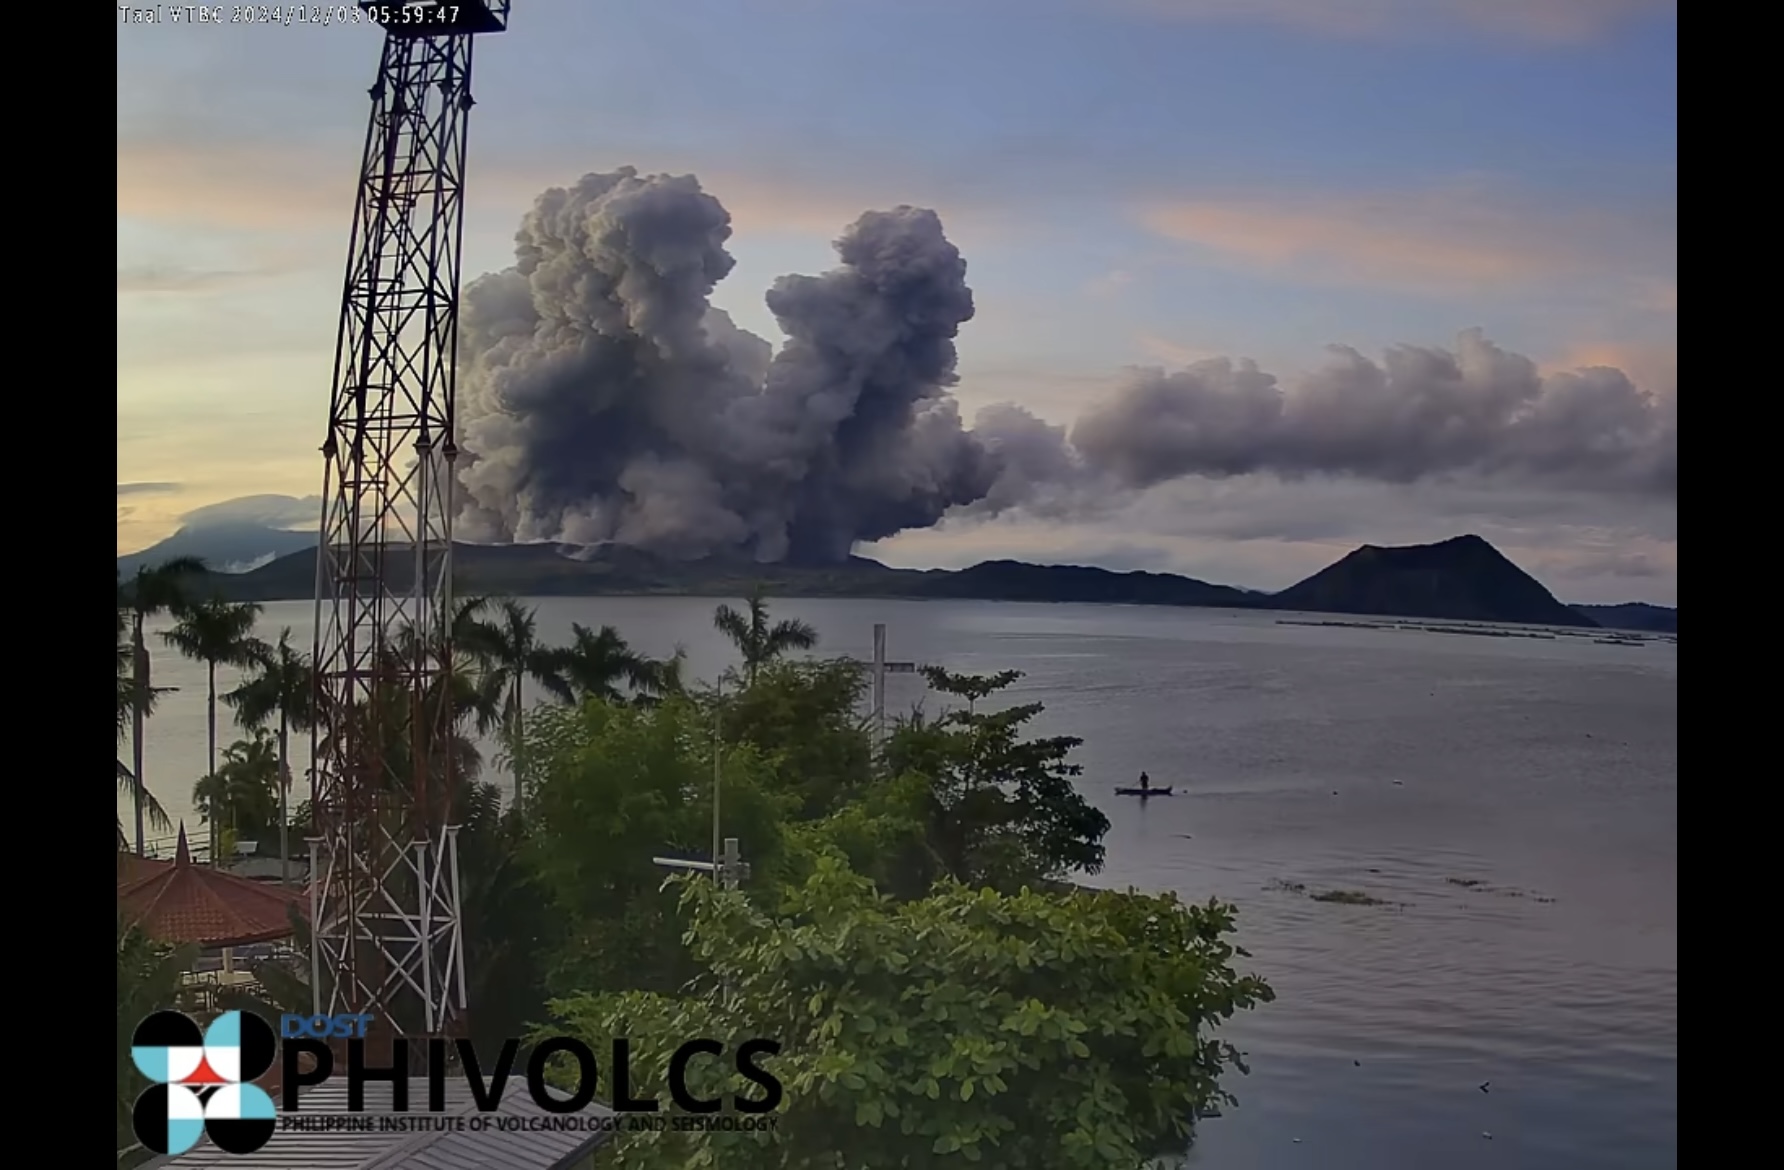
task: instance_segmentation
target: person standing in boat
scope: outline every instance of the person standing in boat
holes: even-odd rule
[[[1142,793],[1150,792],[1151,788],[1150,778],[1147,772],[1142,771],[1139,778],[1139,788]]]

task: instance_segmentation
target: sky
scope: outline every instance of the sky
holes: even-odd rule
[[[1012,401],[1061,427],[1110,399],[1137,366],[1173,370],[1217,355],[1252,360],[1292,388],[1339,344],[1375,358],[1397,344],[1454,349],[1469,329],[1553,372],[1610,365],[1657,399],[1676,403],[1676,7],[1641,0],[517,0],[508,32],[478,41],[465,250],[466,278],[513,264],[515,232],[536,194],[594,171],[689,172],[732,213],[734,268],[712,296],[743,327],[774,341],[781,335],[762,295],[778,276],[833,268],[833,240],[864,211],[910,204],[935,210],[966,260],[976,313],[959,334],[961,411]],[[160,25],[118,27],[118,553],[168,536],[189,513],[246,497],[290,497],[291,522],[312,524],[353,188],[381,34],[367,27]],[[1553,479],[1253,474],[1177,477],[1092,517],[961,518],[861,549],[893,564],[958,566],[993,556],[1171,571],[1250,588],[1281,589],[1354,548],[1482,534],[1568,601],[1676,603],[1676,495],[1559,485]],[[240,506],[284,520],[264,498]]]

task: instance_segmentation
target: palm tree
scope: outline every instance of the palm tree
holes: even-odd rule
[[[132,698],[129,705],[133,757],[129,769],[120,768],[120,783],[127,771],[135,809],[135,849],[139,856],[145,852],[145,822],[147,789],[144,777],[144,723],[152,710],[155,693],[150,678],[150,659],[144,640],[145,620],[163,612],[184,613],[189,604],[185,578],[205,571],[204,561],[194,557],[176,557],[153,567],[139,566],[133,578],[118,585],[120,635],[128,615]]]
[[[418,647],[415,629],[406,625],[384,652],[382,669],[397,690],[406,692],[408,671],[418,660],[425,663],[427,672],[435,679],[431,684],[436,702],[442,693],[450,699],[454,732],[468,718],[480,736],[502,726],[502,692],[492,684],[490,672],[483,667],[477,616],[490,604],[486,599],[473,599],[456,605],[452,621],[451,658],[447,678],[438,675],[442,647],[439,638],[432,638],[426,650]],[[471,643],[467,651],[459,652],[466,643]]]
[[[117,602],[115,612],[115,627],[117,690],[117,739],[120,745],[126,736],[135,692],[131,646],[129,639],[129,624],[127,600],[120,571],[117,577]]]
[[[333,719],[316,721],[323,732],[316,749],[316,767],[337,749],[333,738],[337,728],[353,726],[378,738],[377,755],[382,759],[382,782],[406,793],[412,776],[413,729],[416,720],[433,721],[448,712],[446,722],[431,730],[441,752],[457,785],[477,781],[483,761],[474,741],[462,731],[467,719],[482,733],[499,724],[500,710],[480,677],[459,660],[448,675],[432,674],[425,693],[417,701],[408,682],[419,652],[414,631],[406,628],[379,655],[367,697],[356,702],[357,711],[336,712]],[[426,653],[437,660],[438,646]],[[319,706],[328,700],[318,692]],[[316,793],[312,785],[312,816]]]
[[[613,626],[602,626],[597,632],[575,622],[572,627],[573,639],[572,645],[554,652],[552,660],[558,675],[567,686],[569,693],[579,700],[597,699],[615,703],[624,702],[626,697],[622,684],[641,689],[652,687],[655,665],[634,651]]]
[[[315,725],[317,680],[308,656],[291,648],[291,629],[282,629],[277,644],[259,653],[256,672],[237,688],[224,696],[224,702],[235,710],[237,721],[247,729],[260,730],[276,719],[277,769],[279,788],[279,845],[281,864],[281,884],[289,884],[288,798],[291,781],[288,737],[291,730],[307,732]]]
[[[507,598],[500,603],[494,621],[471,620],[458,635],[461,644],[483,663],[485,680],[492,694],[500,697],[503,730],[514,765],[514,804],[519,805],[524,767],[524,717],[523,684],[530,676],[549,694],[568,701],[573,695],[560,670],[565,656],[538,641],[535,612],[518,601]]]
[[[118,744],[125,740],[136,695],[131,648],[127,635],[129,624],[123,604],[123,585],[119,581],[119,607],[116,613],[116,663],[117,687],[116,732]],[[140,826],[145,819],[160,832],[171,827],[165,812],[153,796],[138,784],[135,772],[120,758],[116,760],[116,778],[119,792],[132,800],[137,812],[140,839]],[[121,852],[131,848],[131,843],[121,818],[115,816],[116,848]]]
[[[475,640],[478,636],[478,628],[482,623],[483,616],[496,603],[494,598],[483,596],[473,596],[453,601],[449,625],[455,642],[469,638]]]
[[[265,729],[257,729],[251,739],[237,741],[225,748],[222,766],[196,783],[193,792],[193,804],[209,827],[211,856],[214,864],[223,857],[221,832],[226,826],[232,834],[242,830],[260,831],[272,820],[279,805],[275,790],[278,780],[277,741]]]
[[[634,701],[640,706],[651,707],[658,705],[664,698],[674,695],[684,695],[689,691],[686,677],[687,655],[685,648],[678,646],[669,658],[661,660],[649,660],[645,662],[644,678],[637,687],[638,693]]]
[[[172,830],[172,824],[165,811],[153,795],[141,786],[134,774],[122,760],[116,760],[117,789],[120,794],[132,800],[139,813],[139,827],[144,821],[160,834]],[[120,816],[116,821],[116,847],[119,852],[131,849],[131,842]],[[141,853],[140,846],[137,851],[140,857]]]
[[[791,651],[812,649],[818,642],[818,634],[812,626],[796,618],[770,623],[765,588],[757,584],[746,598],[746,610],[741,613],[727,605],[720,605],[714,613],[714,626],[734,644],[742,657],[746,683],[753,686],[760,669]]]
[[[219,664],[248,669],[255,666],[264,651],[264,644],[251,636],[262,607],[253,603],[229,603],[219,597],[199,605],[187,607],[175,628],[162,634],[164,640],[184,656],[206,664],[208,684],[207,702],[208,776],[218,770],[216,714],[217,699],[216,672]]]

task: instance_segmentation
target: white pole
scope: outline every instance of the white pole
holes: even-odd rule
[[[436,1006],[433,964],[433,945],[431,911],[434,889],[434,876],[429,872],[428,843],[424,838],[414,842],[416,876],[421,895],[419,901],[419,932],[421,967],[421,980],[424,1002],[424,1025],[428,1033],[436,1031]]]
[[[724,889],[736,890],[744,876],[740,846],[737,838],[725,838],[723,845],[722,862],[718,869]]]
[[[886,624],[877,622],[873,627],[873,661],[872,672],[874,747],[877,752],[883,749],[885,737],[886,653]]]
[[[720,856],[722,847],[721,830],[721,765],[720,702],[722,698],[722,679],[716,688],[713,721],[713,782],[712,859],[715,879],[720,877]]]
[[[322,884],[333,875],[324,872],[320,857],[321,838],[308,838],[310,853],[310,943],[312,1010],[315,1015],[323,1015],[322,966],[323,926],[321,919],[323,907]]]

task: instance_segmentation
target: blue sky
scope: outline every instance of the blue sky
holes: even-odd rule
[[[1470,327],[1552,369],[1608,363],[1656,395],[1676,395],[1676,19],[1673,4],[1622,0],[518,0],[509,33],[479,41],[466,273],[504,267],[519,217],[539,190],[623,165],[695,174],[734,214],[737,267],[714,298],[750,330],[779,337],[760,297],[776,275],[831,267],[830,240],[863,209],[909,203],[935,208],[965,255],[979,313],[960,338],[963,407],[1012,399],[1063,425],[1104,394],[1128,364],[1174,366],[1216,353],[1250,357],[1290,381],[1336,342],[1374,353],[1394,343],[1445,346]],[[196,507],[247,494],[313,495],[353,181],[380,34],[355,27],[119,26],[119,482],[178,485],[120,498],[119,551],[152,543]],[[1352,547],[1481,531],[1571,600],[1675,600],[1677,515],[1672,503],[1576,496],[1543,500],[1519,488],[1228,481],[1176,484],[1132,509],[1119,529],[1015,521],[905,535],[872,552],[905,563],[956,563],[984,552],[1171,569],[1257,587],[1279,587]],[[1239,514],[1330,518],[1281,530],[1208,519]]]

